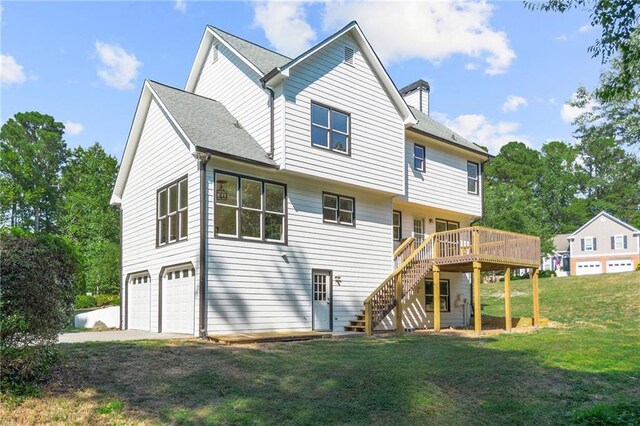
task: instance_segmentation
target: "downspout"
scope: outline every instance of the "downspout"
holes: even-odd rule
[[[206,310],[206,265],[207,259],[206,252],[207,220],[206,203],[207,199],[206,176],[206,166],[211,158],[211,154],[199,153],[195,154],[199,162],[200,188],[200,227],[199,268],[199,337],[207,339]]]
[[[270,87],[266,86],[266,82],[262,80],[262,87],[269,92],[270,96],[270,150],[268,155],[272,160],[274,156],[275,146],[275,128],[274,130],[275,122],[275,107],[274,103],[275,97],[274,91]]]

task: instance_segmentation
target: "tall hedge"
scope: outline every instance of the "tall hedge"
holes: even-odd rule
[[[43,378],[55,358],[55,344],[60,333],[70,321],[73,314],[74,284],[76,269],[76,257],[70,244],[65,240],[55,236],[27,233],[16,229],[0,231],[0,390],[4,392],[24,393],[34,388]]]

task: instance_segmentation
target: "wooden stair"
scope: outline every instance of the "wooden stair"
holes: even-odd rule
[[[345,331],[358,332],[364,332],[365,330],[365,313],[364,309],[362,310],[361,310],[360,314],[356,315],[356,319],[354,320],[350,320],[350,324],[347,326],[345,326]]]

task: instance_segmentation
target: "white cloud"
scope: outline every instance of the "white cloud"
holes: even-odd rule
[[[504,121],[492,122],[485,115],[479,114],[471,114],[461,115],[451,120],[447,115],[439,113],[435,113],[431,115],[445,125],[471,141],[487,147],[490,153],[497,154],[501,147],[511,141],[518,141],[530,146],[529,137],[518,133],[520,126],[518,122]]]
[[[179,11],[183,13],[186,13],[187,5],[185,0],[176,0],[174,5],[174,9]]]
[[[582,107],[579,107],[571,105],[568,102],[563,104],[561,108],[560,113],[562,120],[570,124],[574,122],[578,117],[584,113],[590,112],[596,107],[596,103],[590,100],[587,104]],[[576,92],[572,96],[572,101],[576,101]]]
[[[80,123],[75,123],[69,120],[67,120],[64,124],[66,133],[70,134],[71,135],[77,135],[79,134],[84,130],[84,126]]]
[[[509,95],[504,103],[502,107],[502,112],[514,112],[518,110],[520,106],[528,106],[528,101],[524,97],[513,95]]]
[[[567,34],[562,34],[556,37],[555,36],[555,40],[561,41],[565,41],[569,40],[569,36],[565,35]]]
[[[351,20],[357,20],[384,63],[419,58],[438,63],[454,55],[462,55],[476,59],[484,60],[486,74],[500,74],[507,70],[516,56],[510,45],[507,34],[492,27],[490,21],[493,14],[494,6],[486,2],[473,2],[466,0],[452,0],[448,1],[426,2],[415,1],[409,2],[329,2],[325,4],[324,29],[336,29]]]
[[[298,2],[277,2],[261,2],[255,3],[254,12],[254,25],[262,28],[268,41],[275,49],[284,54],[293,57],[298,55],[311,47],[316,38],[316,33],[306,20],[305,4]]]
[[[594,27],[590,24],[586,24],[582,26],[578,29],[579,34],[580,33],[585,33],[590,31],[593,30]]]
[[[96,41],[95,48],[102,66],[98,66],[97,74],[107,85],[122,90],[128,90],[134,88],[133,80],[137,77],[139,68],[143,65],[136,57],[133,53],[129,54],[119,46]]]
[[[19,84],[23,83],[26,79],[24,71],[24,67],[17,63],[13,56],[1,54],[0,57],[0,85],[4,87],[14,84]]]
[[[471,62],[464,65],[465,69],[471,71],[476,70],[478,67],[479,66],[475,63]]]

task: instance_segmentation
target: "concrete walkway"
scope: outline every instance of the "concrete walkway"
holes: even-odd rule
[[[123,331],[82,332],[70,333],[64,333],[59,336],[58,343],[71,343],[94,342],[124,341],[145,340],[174,339],[178,339],[193,338],[193,336],[188,334],[166,333],[161,333],[145,331],[131,330],[125,330]]]

